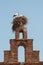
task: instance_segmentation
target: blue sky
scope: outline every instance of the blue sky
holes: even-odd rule
[[[33,47],[34,50],[39,50],[40,51],[40,55],[38,56],[40,56],[40,60],[43,61],[43,0],[0,0],[0,61],[3,61],[4,59],[4,50],[9,50],[10,49],[10,45],[9,40],[13,38],[15,38],[14,35],[14,34],[11,29],[12,25],[11,23],[13,18],[13,16],[16,12],[20,12],[19,13],[26,16],[27,17],[29,22],[28,21],[27,28],[28,38],[31,39],[29,38],[34,39],[33,42],[34,49]]]

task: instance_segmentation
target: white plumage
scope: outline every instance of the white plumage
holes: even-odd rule
[[[23,15],[18,14],[20,13],[15,13],[13,16],[13,18],[19,17]]]

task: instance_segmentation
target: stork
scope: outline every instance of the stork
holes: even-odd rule
[[[13,18],[19,17],[23,15],[21,15],[18,13],[20,12],[16,13],[13,15]]]

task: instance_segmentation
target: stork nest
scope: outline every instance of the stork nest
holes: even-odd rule
[[[22,25],[25,25],[27,22],[27,18],[24,16],[20,16],[13,19],[13,24],[12,29],[13,31],[17,29],[16,28]]]

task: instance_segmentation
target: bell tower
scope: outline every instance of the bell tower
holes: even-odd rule
[[[26,17],[24,16],[16,16],[16,18],[14,14],[13,24],[12,27],[13,33],[15,30],[15,39],[10,39],[10,50],[8,51],[4,51],[4,62],[7,63],[19,63],[18,60],[18,48],[19,46],[23,46],[25,49],[25,62],[23,63],[39,63],[39,51],[34,51],[33,48],[33,39],[27,39],[27,31],[26,26],[25,26],[28,21]],[[20,33],[22,33],[22,39],[20,39]]]

